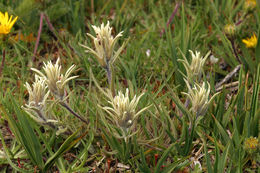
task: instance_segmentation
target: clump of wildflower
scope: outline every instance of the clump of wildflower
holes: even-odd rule
[[[257,38],[255,34],[252,35],[254,36],[249,37],[251,38],[242,39],[242,41],[246,46],[248,48],[255,48],[257,44]]]
[[[4,15],[1,11],[0,13],[0,35],[2,34],[4,35],[9,34],[14,24],[18,18],[19,17],[15,17],[12,21],[13,16],[11,15],[9,19],[8,11],[7,13],[6,11]]]
[[[188,97],[192,104],[192,106],[191,108],[193,112],[196,116],[197,117],[205,114],[207,110],[210,103],[218,93],[216,93],[209,99],[210,90],[210,86],[208,82],[207,83],[203,82],[202,86],[196,84],[192,89],[189,83],[185,80],[186,84],[188,88],[188,93],[183,92],[183,94],[184,94]]]
[[[75,65],[73,65],[69,68],[65,74],[66,75],[61,74],[61,67],[59,64],[60,59],[58,57],[58,59],[55,64],[51,64],[53,63],[50,61],[46,64],[44,62],[44,66],[43,68],[46,74],[46,75],[34,68],[31,69],[36,72],[40,75],[40,76],[44,78],[50,91],[58,100],[63,101],[66,95],[65,87],[68,81],[69,81],[79,76],[75,76],[69,77],[73,70],[76,68]]]
[[[204,57],[201,57],[200,52],[197,52],[196,50],[195,55],[190,49],[189,51],[192,57],[191,63],[189,63],[187,59],[183,54],[183,58],[185,58],[178,61],[182,62],[186,70],[187,76],[188,81],[191,82],[196,78],[198,79],[200,78],[203,71],[203,67],[207,58],[210,54],[210,50]]]
[[[247,11],[251,11],[255,9],[256,5],[257,5],[256,0],[246,0],[244,3],[244,9]]]
[[[257,138],[255,137],[250,137],[246,139],[244,143],[244,147],[247,152],[251,154],[255,153],[258,149],[259,147],[259,142]]]
[[[148,108],[149,107],[146,107],[137,112],[136,113],[136,108],[138,103],[140,99],[143,95],[145,93],[143,93],[137,97],[136,94],[132,100],[130,100],[129,95],[129,91],[130,90],[126,89],[126,93],[124,95],[120,90],[118,93],[114,98],[110,92],[108,95],[109,99],[108,103],[112,106],[110,107],[106,106],[102,108],[109,114],[111,118],[115,123],[122,131],[124,136],[122,137],[126,137],[129,135],[129,131],[132,126],[134,122],[140,114]]]
[[[47,119],[45,116],[45,111],[46,99],[48,98],[49,92],[48,90],[47,92],[47,85],[45,84],[45,80],[44,78],[37,75],[35,75],[35,80],[33,84],[32,83],[32,88],[26,81],[25,87],[26,87],[29,94],[29,97],[28,104],[25,104],[24,110],[36,121],[39,123],[43,124],[47,123]]]
[[[226,24],[224,27],[224,32],[227,36],[232,37],[235,35],[236,31],[236,26],[233,22],[232,24]]]
[[[95,56],[102,67],[107,68],[109,62],[114,62],[122,51],[124,47],[124,45],[122,45],[114,54],[114,47],[118,40],[122,35],[123,31],[118,34],[117,34],[115,38],[112,35],[112,29],[109,25],[109,21],[106,26],[105,26],[102,22],[101,27],[99,27],[92,25],[93,28],[96,34],[96,37],[95,37],[88,33],[87,34],[94,42],[95,50],[87,46],[83,45],[80,45],[87,49],[86,53],[87,52],[88,52],[92,53]]]

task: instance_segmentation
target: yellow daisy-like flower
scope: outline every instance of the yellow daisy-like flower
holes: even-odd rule
[[[242,41],[246,46],[248,48],[255,48],[257,44],[257,38],[255,34],[249,38],[243,39]]]
[[[12,28],[18,17],[15,17],[12,21],[13,16],[11,15],[9,19],[8,12],[4,12],[6,13],[4,15],[1,11],[0,13],[0,34],[5,34],[5,35],[9,33]]]
[[[245,9],[249,11],[252,11],[256,6],[257,5],[256,0],[246,0],[244,6]]]

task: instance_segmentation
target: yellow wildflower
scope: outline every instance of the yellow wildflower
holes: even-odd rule
[[[259,142],[257,138],[255,137],[250,137],[246,139],[245,138],[244,147],[246,150],[247,151],[252,154],[252,153],[256,152],[259,146]]]
[[[246,11],[251,11],[255,9],[253,8],[255,8],[257,4],[256,5],[256,0],[246,0],[244,5],[244,9],[248,10]]]
[[[11,14],[10,19],[7,12],[4,13],[6,14],[4,14],[0,12],[0,34],[8,34],[12,28],[18,17],[15,17],[12,21],[13,16]]]
[[[243,39],[242,41],[246,46],[248,48],[255,48],[257,44],[257,38],[255,34],[249,38]]]

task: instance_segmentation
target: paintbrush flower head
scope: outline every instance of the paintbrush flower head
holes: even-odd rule
[[[188,76],[186,76],[189,82],[193,82],[194,78],[200,78],[203,71],[203,67],[206,61],[206,60],[210,54],[210,50],[203,58],[200,54],[201,53],[196,51],[195,54],[193,51],[189,50],[189,51],[191,55],[191,62],[189,63],[186,57],[183,54],[183,59],[177,61],[183,62],[181,63],[184,65],[187,75]]]
[[[129,91],[127,88],[125,94],[123,94],[120,90],[118,93],[114,98],[111,93],[109,94],[108,95],[109,99],[108,103],[112,106],[108,106],[102,107],[111,117],[115,122],[117,126],[124,130],[124,131],[128,131],[128,130],[133,124],[136,118],[144,111],[149,107],[142,108],[140,111],[136,112],[136,108],[140,99],[144,94],[144,93],[138,96],[135,95],[132,100],[129,96]]]
[[[94,30],[96,34],[96,37],[95,37],[88,33],[86,34],[93,40],[95,49],[93,49],[87,46],[80,44],[83,47],[87,49],[86,52],[90,52],[91,53],[95,56],[99,63],[102,67],[106,68],[109,62],[113,63],[117,58],[122,51],[124,46],[124,43],[115,53],[114,51],[114,47],[118,40],[122,35],[123,31],[116,35],[116,37],[113,37],[112,34],[112,26],[111,28],[109,23],[108,21],[106,25],[105,26],[103,22],[100,27],[99,27],[92,25],[92,27]]]
[[[21,107],[29,114],[32,119],[41,124],[46,124],[47,122],[47,118],[45,117],[45,113],[46,101],[49,95],[49,91],[47,91],[47,86],[45,82],[45,78],[35,75],[35,80],[31,87],[30,84],[26,82],[25,86],[28,92],[29,96],[28,104],[24,104],[26,105]]]
[[[192,105],[191,109],[196,116],[204,115],[205,114],[207,110],[209,105],[214,98],[215,98],[218,93],[214,94],[209,100],[210,88],[210,86],[208,82],[207,83],[203,82],[202,86],[196,84],[192,89],[189,83],[185,79],[186,84],[188,88],[188,92],[187,93],[183,92],[182,93],[186,95],[189,99],[192,104]]]
[[[32,87],[26,82],[25,86],[27,90],[29,95],[29,100],[27,105],[26,103],[26,107],[30,108],[41,109],[44,107],[46,100],[49,94],[49,91],[47,91],[47,86],[44,78],[37,75],[35,75],[35,80],[33,84],[32,83]]]
[[[44,65],[43,69],[45,73],[45,74],[34,68],[31,69],[40,75],[40,76],[44,78],[50,91],[58,100],[63,101],[66,95],[65,87],[68,81],[69,81],[79,76],[75,76],[69,77],[70,75],[76,67],[75,65],[72,65],[66,72],[64,76],[61,72],[61,65],[59,65],[59,63],[60,59],[58,57],[58,59],[54,65],[50,60],[47,64],[45,62]]]

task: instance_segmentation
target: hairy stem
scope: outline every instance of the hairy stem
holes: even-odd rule
[[[108,81],[109,87],[112,93],[113,98],[115,96],[114,81],[114,73],[113,69],[110,65],[108,61],[107,60],[107,65],[105,69],[106,69]]]
[[[36,111],[36,112],[41,119],[45,122],[44,124],[49,126],[50,127],[54,129],[56,129],[56,127],[53,123],[49,122],[47,122],[47,121],[42,112],[43,111],[38,110],[40,111]]]
[[[86,124],[87,124],[89,123],[78,114],[70,108],[70,106],[64,102],[60,102],[61,105],[65,108],[72,114]]]
[[[112,78],[111,76],[112,74],[111,73],[111,69],[109,64],[108,63],[105,69],[106,69],[108,83],[110,87]]]
[[[175,8],[170,17],[168,21],[167,22],[167,29],[168,27],[174,18],[174,17],[176,14],[181,4],[181,2],[180,2],[176,4]],[[160,34],[160,37],[163,37],[161,36],[165,33],[165,29],[163,29]]]
[[[41,34],[42,30],[43,20],[44,14],[42,11],[40,14],[40,22],[39,26],[38,33],[35,46],[34,49],[33,57],[32,58],[32,59],[34,63],[36,59],[36,55],[39,44]]]
[[[4,69],[5,57],[5,48],[3,48],[2,55],[2,59],[0,69],[0,76],[1,78],[3,67]]]
[[[241,62],[238,56],[238,54],[236,50],[235,44],[233,39],[232,38],[230,39],[233,51],[236,58],[239,63],[241,64]]]
[[[48,16],[44,13],[43,12],[44,17],[49,29],[50,29],[50,30],[54,35],[55,36],[57,37],[55,30],[55,29],[50,21]]]

